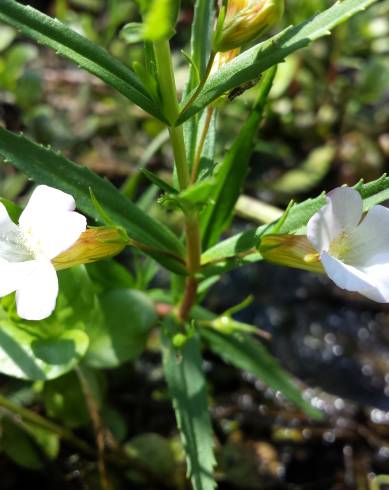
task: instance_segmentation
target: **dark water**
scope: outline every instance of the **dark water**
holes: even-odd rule
[[[263,262],[234,271],[224,278],[222,283],[214,289],[208,303],[219,312],[251,294],[255,297],[254,303],[236,316],[240,320],[257,326],[271,333],[270,348],[286,368],[311,387],[320,387],[329,393],[352,400],[362,405],[375,407],[382,410],[389,410],[389,308],[336,288],[324,275],[277,267]]]

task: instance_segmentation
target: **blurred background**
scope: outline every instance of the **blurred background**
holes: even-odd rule
[[[373,475],[389,472],[389,308],[336,289],[323,277],[260,263],[229,273],[212,289],[206,304],[219,313],[253,293],[254,301],[238,318],[266,330],[273,336],[268,346],[287,368],[306,384],[305,395],[327,415],[325,422],[313,424],[283,399],[246,374],[240,374],[209,355],[206,362],[217,438],[222,489],[368,489]],[[283,209],[292,197],[298,201],[345,183],[351,185],[362,179],[368,181],[378,178],[389,169],[389,0],[382,0],[306,49],[293,55],[280,65],[265,120],[260,130],[244,194],[254,200],[239,205],[231,233],[260,224],[261,218],[255,207],[264,203]],[[171,169],[172,157],[164,127],[100,81],[25,38],[7,26],[0,24],[0,124],[57,150],[114,182],[130,197],[177,231],[180,218],[155,204],[158,192],[143,179],[138,170],[145,165],[164,176]],[[173,419],[163,383],[159,357],[151,339],[147,354],[133,364],[102,375],[110,422],[118,440],[130,440],[145,462],[160,465],[166,473],[166,487],[183,488],[182,454],[177,448]],[[128,45],[117,35],[126,22],[139,20],[136,3],[129,0],[32,0],[23,2],[60,19],[131,66],[134,61],[142,62],[142,46]],[[62,450],[59,460],[41,469],[9,452],[0,456],[1,490],[20,489],[26,482],[50,489],[97,489],[92,462],[73,452]],[[222,156],[248,116],[255,87],[220,108],[216,156]],[[183,91],[188,67],[180,50],[188,50],[194,3],[183,0],[177,35],[173,39],[178,89]],[[22,202],[32,185],[9,165],[0,165],[0,196]],[[335,2],[328,0],[287,0],[283,27],[300,22]],[[36,389],[2,376],[1,389],[10,396],[36,397]],[[65,413],[52,410],[51,417],[85,431],[89,417],[70,418],[79,411],[77,403]],[[121,472],[114,481],[117,488],[163,488],[155,484],[125,478]],[[48,384],[52,393],[71,391],[74,380],[68,375]],[[161,285],[166,279],[161,271],[152,284]],[[140,277],[138,287],[146,287],[148,282]],[[132,258],[122,258],[134,267]]]

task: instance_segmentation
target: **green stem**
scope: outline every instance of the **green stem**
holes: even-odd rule
[[[191,184],[191,179],[187,157],[182,126],[176,127],[174,126],[179,114],[179,107],[169,42],[167,40],[154,43],[155,56],[159,80],[160,91],[162,99],[164,114],[170,123],[169,129],[169,133],[174,155],[175,163],[180,190],[186,189]],[[186,289],[180,309],[180,317],[184,321],[196,299],[197,283],[194,276],[198,271],[200,267],[201,245],[198,216],[197,211],[192,211],[185,214],[185,228],[187,251],[187,267],[189,274],[186,284]]]
[[[28,409],[20,406],[12,402],[6,398],[0,395],[0,406],[12,414],[18,416],[26,422],[29,422],[33,424],[56,434],[62,439],[67,441],[86,454],[94,456],[94,450],[86,443],[73,434],[72,432],[50,421]]]
[[[181,114],[187,111],[193,104],[199,95],[211,73],[212,67],[217,53],[213,51],[210,56],[206,69],[205,75],[204,76],[197,87],[195,91],[189,100],[181,111]]]
[[[179,184],[181,190],[185,189],[189,186],[190,182],[189,166],[187,160],[182,126],[178,127],[174,126],[179,114],[179,106],[178,102],[173,68],[169,42],[166,40],[154,43],[155,55],[159,79],[160,89],[163,104],[164,114],[170,123],[169,132],[174,154],[175,162]]]

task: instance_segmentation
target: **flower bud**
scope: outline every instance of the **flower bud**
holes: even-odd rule
[[[235,49],[230,50],[223,52],[217,52],[217,53],[213,62],[210,74],[211,76],[215,74],[227,63],[239,55],[240,51],[240,47]]]
[[[280,265],[316,272],[325,272],[320,261],[320,257],[305,235],[286,235],[268,235],[262,238],[259,247],[259,251],[265,260]]]
[[[284,10],[284,0],[229,0],[224,24],[221,32],[217,39],[215,50],[220,51],[227,51],[241,46],[256,39],[279,20],[283,14]]]
[[[91,228],[82,233],[74,245],[53,259],[52,263],[57,270],[68,268],[77,265],[90,263],[107,258],[111,257],[121,252],[128,244],[129,240],[124,231],[119,228],[111,227],[100,227],[96,228]]]

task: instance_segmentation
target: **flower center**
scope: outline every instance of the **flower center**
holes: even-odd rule
[[[341,260],[347,255],[351,248],[350,237],[345,231],[340,236],[331,242],[329,250],[330,255]]]
[[[19,230],[20,236],[20,240],[23,247],[28,255],[30,259],[35,260],[33,259],[45,258],[44,248],[43,247],[41,241],[33,232],[31,227],[30,227]]]

